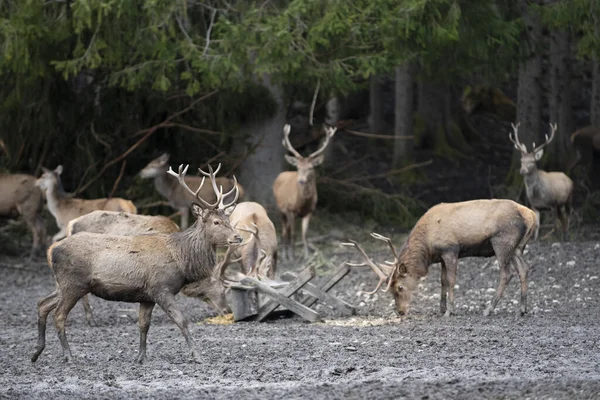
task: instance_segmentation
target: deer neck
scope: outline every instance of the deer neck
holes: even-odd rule
[[[433,262],[432,256],[425,237],[420,238],[420,233],[412,231],[399,253],[399,264],[404,264],[407,269],[407,275],[412,277],[417,280],[426,275],[427,275],[429,265]]]
[[[184,277],[186,283],[199,281],[210,277],[216,264],[216,246],[209,243],[206,232],[201,220],[197,220],[191,228],[184,231],[175,233],[170,236],[174,247],[174,255]]]
[[[156,189],[162,196],[166,198],[170,201],[172,201],[172,195],[174,188],[174,184],[177,183],[175,179],[169,177],[165,169],[165,171],[157,176],[156,176],[154,180],[154,184]]]
[[[543,188],[543,182],[541,178],[540,170],[536,168],[528,174],[524,175],[524,181],[526,189],[526,193],[528,198],[537,197],[537,194],[541,192]]]
[[[315,196],[317,192],[316,181],[316,177],[312,177],[314,178],[308,181],[304,184],[297,183],[298,192],[303,199],[310,199],[314,197]]]
[[[52,185],[46,190],[46,194],[48,209],[52,215],[56,218],[59,212],[60,203],[64,197],[64,193],[58,185]]]

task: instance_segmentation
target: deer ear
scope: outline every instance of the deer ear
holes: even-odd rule
[[[298,165],[298,161],[295,157],[287,155],[284,155],[286,161],[293,166],[297,166]]]
[[[237,205],[235,205],[227,207],[224,211],[225,215],[229,217],[232,213],[234,210],[236,206]]]
[[[196,203],[192,203],[191,208],[192,213],[196,218],[200,218],[204,219],[205,215],[207,210],[203,209],[200,205]]]
[[[61,175],[63,171],[63,167],[62,165],[58,165],[54,171],[57,175]]]
[[[324,160],[324,155],[321,154],[313,158],[312,161],[313,166],[318,166],[322,164]]]
[[[49,170],[49,169],[43,166],[41,167],[44,173],[52,172]]]
[[[399,265],[398,269],[398,273],[401,275],[405,275],[408,271],[406,264],[403,263]]]
[[[158,161],[162,163],[166,163],[168,162],[170,158],[170,154],[168,153],[163,153],[158,159]]]
[[[542,158],[543,154],[543,149],[538,150],[535,154],[535,160],[538,161]]]

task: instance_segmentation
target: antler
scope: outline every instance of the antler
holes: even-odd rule
[[[325,130],[326,138],[324,142],[321,146],[321,147],[311,154],[308,158],[314,158],[318,156],[324,151],[328,144],[331,137],[333,137],[337,130],[337,127],[326,127]]]
[[[347,262],[346,264],[353,267],[366,266],[370,266],[373,270],[379,277],[379,281],[376,287],[372,292],[368,292],[367,294],[372,294],[376,293],[384,282],[388,281],[387,287],[384,292],[388,291],[391,284],[391,278],[396,267],[395,265],[393,266],[382,264],[377,264],[370,259],[364,250],[357,242],[353,240],[349,240],[349,243],[342,243],[342,245],[349,246],[354,246],[363,256],[366,262],[362,263],[351,263]]]
[[[514,135],[514,139],[511,133],[509,133],[509,138],[511,141],[515,146],[515,148],[523,153],[527,153],[527,149],[525,145],[521,143],[520,142],[518,138],[518,130],[520,123],[520,122],[516,124],[511,123]]]
[[[191,194],[198,199],[204,201],[198,197],[198,193],[199,193],[204,183],[205,179],[204,176],[196,192],[189,188],[184,179],[188,169],[189,164],[183,168],[183,164],[181,164],[178,169],[178,173],[175,173],[170,166],[167,173],[177,178],[180,184]]]
[[[291,128],[290,124],[286,124],[283,129],[284,137],[282,143],[284,148],[285,148],[290,152],[296,157],[299,158],[303,158],[300,153],[293,148],[289,139],[289,135],[291,130]]]
[[[551,129],[550,138],[546,133],[545,138],[545,142],[539,146],[535,148],[535,143],[533,143],[533,147],[534,147],[533,153],[535,153],[547,146],[553,139],[555,133],[557,129],[557,125],[556,123],[554,124],[550,123],[550,131]]]
[[[225,209],[230,206],[234,204],[237,200],[239,196],[239,189],[237,184],[237,180],[235,176],[233,176],[234,184],[232,189],[228,192],[224,194],[222,186],[221,187],[217,187],[215,175],[218,173],[221,167],[220,162],[218,166],[214,172],[212,168],[209,164],[208,167],[209,171],[207,172],[199,168],[199,172],[203,175],[203,182],[206,176],[210,179],[212,186],[216,196],[216,201],[212,204],[208,202],[201,198],[197,197],[199,201],[201,201],[206,208],[211,209]],[[233,193],[235,190],[235,195],[233,200],[228,204],[223,204],[223,199]]]

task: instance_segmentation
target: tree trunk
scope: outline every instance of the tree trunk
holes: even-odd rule
[[[241,133],[246,140],[236,142],[236,150],[248,151],[254,149],[250,155],[246,158],[239,168],[240,172],[238,178],[244,187],[246,194],[245,200],[253,200],[274,211],[275,204],[272,189],[273,182],[283,169],[284,155],[284,149],[281,143],[286,117],[281,88],[272,83],[269,76],[265,74],[262,78],[262,82],[270,91],[278,105],[276,113],[271,119],[251,121],[244,126]]]
[[[414,82],[412,69],[410,64],[406,64],[396,67],[395,74],[395,86],[395,136],[408,136],[413,134],[413,114],[414,110],[413,89]],[[414,162],[413,147],[414,140],[394,140],[393,163],[393,168],[396,169],[410,164]]]
[[[534,13],[529,12],[527,0],[522,0],[520,5],[525,26],[525,36],[521,40],[521,53],[525,55],[519,67],[517,99],[517,122],[520,123],[519,130],[519,140],[531,151],[533,142],[539,143],[541,120],[541,90],[540,86],[541,74],[541,57],[537,49],[541,39],[542,30],[540,17]],[[507,179],[509,185],[521,184],[522,180],[518,173],[520,160],[520,153],[514,150],[509,173]]]
[[[600,58],[595,58],[593,62],[592,85],[592,93],[590,109],[590,125],[595,127],[600,128]]]
[[[384,133],[385,129],[384,110],[383,88],[382,88],[380,76],[371,76],[370,79],[369,105],[370,114],[369,112],[368,122],[370,133],[380,134]]]
[[[342,109],[340,99],[332,92],[329,99],[326,104],[326,109],[325,124],[332,126],[336,126],[340,120],[341,113]],[[325,158],[324,163],[325,169],[335,165],[336,153],[334,150],[334,143],[333,139],[326,148],[324,152],[324,156]]]
[[[569,162],[570,135],[574,130],[573,122],[572,101],[570,86],[571,63],[570,40],[568,32],[562,31],[555,31],[551,33],[550,60],[550,79],[551,91],[549,100],[550,112],[550,123],[555,123],[559,126],[556,135],[553,141],[548,147],[548,152],[550,156],[546,158],[546,162],[544,166],[550,169],[565,170]]]
[[[458,125],[455,120],[452,104],[453,99],[449,84],[434,83],[429,80],[419,82],[418,103],[418,117],[414,131],[417,138],[417,144],[421,147],[429,147],[434,149],[435,153],[439,156],[451,159],[464,156],[463,152],[469,151],[469,147],[466,143]]]

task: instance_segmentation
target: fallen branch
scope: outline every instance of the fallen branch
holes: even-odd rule
[[[348,129],[344,129],[343,131],[351,134],[357,136],[370,138],[377,139],[400,140],[411,140],[415,138],[415,136],[413,135],[404,136],[388,135],[368,133],[356,131]]]
[[[159,129],[163,127],[175,118],[193,109],[195,105],[218,92],[218,90],[215,90],[195,100],[188,106],[182,110],[175,113],[170,116],[161,123],[150,128],[145,129],[139,132],[146,132],[142,138],[141,138],[122,154],[118,157],[110,161],[105,165],[102,168],[99,173],[95,176],[82,187],[77,190],[76,193],[82,192],[103,175],[108,168],[117,163],[123,160],[143,143],[147,139]]]
[[[352,182],[364,180],[369,180],[374,179],[385,178],[406,172],[410,170],[426,166],[432,164],[433,161],[431,159],[421,163],[415,163],[399,169],[392,170],[388,172],[369,176],[348,178],[340,181],[343,182]]]
[[[225,154],[225,151],[221,151],[216,155],[208,160],[202,165],[198,168],[202,169],[206,168],[211,162],[217,159]]]
[[[127,161],[126,159],[124,160],[123,160],[119,174],[116,180],[115,181],[110,193],[108,197],[108,199],[111,199],[113,197],[116,190],[121,179],[122,179]]]

